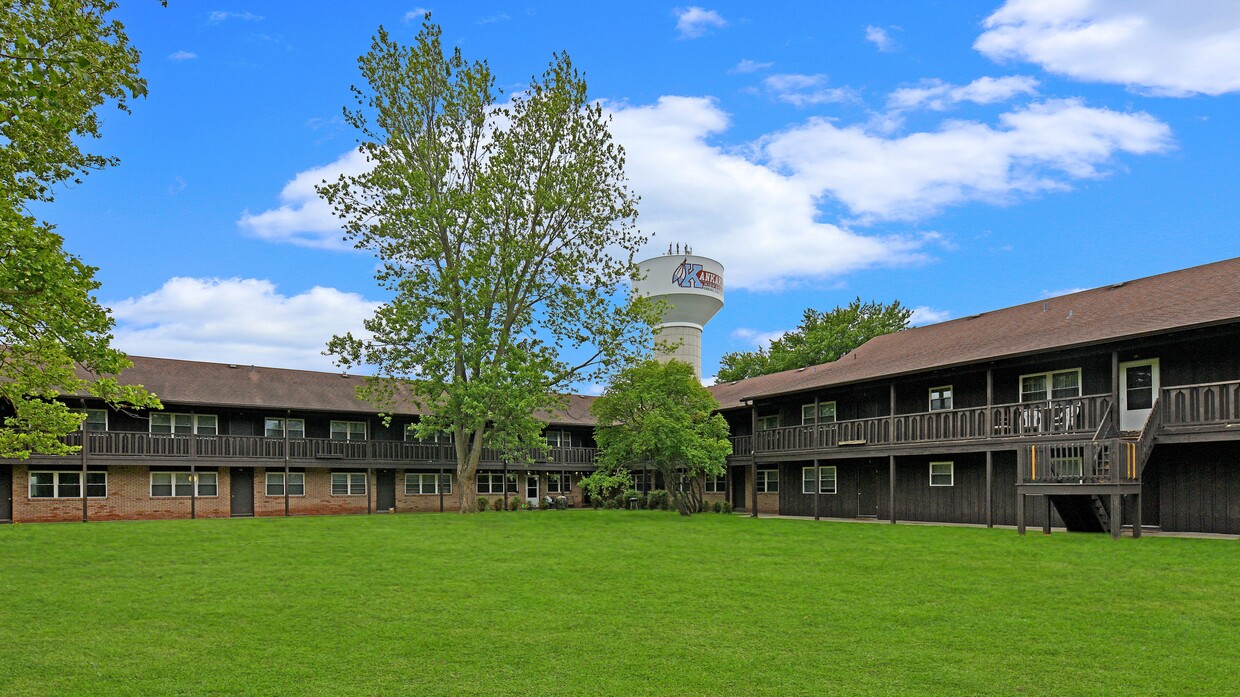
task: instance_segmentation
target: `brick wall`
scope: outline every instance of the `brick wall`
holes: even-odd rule
[[[189,497],[150,497],[150,468],[145,466],[108,466],[107,497],[88,499],[88,520],[105,520],[191,518],[191,503]],[[16,464],[13,468],[13,521],[18,522],[80,521],[82,516],[81,499],[29,498],[29,471],[42,468]],[[214,497],[198,497],[194,504],[197,517],[229,517],[230,510],[227,468],[221,468],[219,475],[219,494]]]
[[[289,510],[291,515],[363,514],[367,512],[367,495],[331,495],[331,471],[327,469],[307,469],[305,473],[305,494],[301,496],[289,496]],[[254,468],[254,508],[255,516],[284,516],[284,495],[266,496],[266,478],[267,468]],[[367,489],[372,508],[374,501],[374,482],[372,476]],[[269,468],[274,472],[284,472],[282,468]]]

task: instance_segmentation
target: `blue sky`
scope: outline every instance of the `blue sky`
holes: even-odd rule
[[[290,367],[331,368],[320,352],[329,335],[356,328],[380,298],[371,276],[374,259],[344,247],[312,184],[349,168],[354,136],[338,117],[358,76],[355,63],[380,23],[399,38],[411,39],[426,8],[467,57],[488,59],[504,89],[517,90],[558,51],[568,51],[614,116],[613,134],[627,147],[630,183],[643,199],[638,225],[653,235],[651,254],[680,241],[726,265],[727,303],[704,334],[703,373],[710,376],[724,352],[748,349],[796,325],[805,307],[825,309],[852,299],[901,300],[926,323],[1240,255],[1240,5],[1231,0],[1183,2],[1136,0],[704,4],[542,2],[364,3],[158,2],[124,2],[116,14],[141,52],[151,94],[128,116],[107,108],[97,151],[121,157],[120,166],[88,177],[37,212],[57,225],[69,249],[100,268],[100,298],[116,310],[118,346],[132,353]]]

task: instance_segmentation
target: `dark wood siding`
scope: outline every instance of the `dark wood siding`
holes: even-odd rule
[[[1240,534],[1240,442],[1228,442],[1156,446],[1146,472],[1146,478],[1157,480],[1157,496],[1150,496],[1148,490],[1144,494],[1152,502],[1156,500],[1158,524],[1166,531]]]

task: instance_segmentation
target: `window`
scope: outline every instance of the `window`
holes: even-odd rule
[[[837,487],[836,466],[819,466],[819,485],[818,492],[824,494],[837,494]],[[803,467],[802,473],[803,484],[802,493],[807,494],[814,494],[814,467]]]
[[[107,431],[108,421],[108,413],[106,409],[85,409],[78,412],[86,415],[83,425],[84,429],[88,431]]]
[[[437,432],[433,435],[427,438],[419,438],[417,431],[418,424],[406,424],[404,434],[404,441],[410,442],[449,444],[453,442],[453,434],[445,432]]]
[[[1154,364],[1149,364],[1133,366],[1126,366],[1124,376],[1126,408],[1130,410],[1136,410],[1151,409],[1153,405],[1154,381]]]
[[[31,471],[29,475],[29,498],[81,498],[81,471]],[[87,475],[87,497],[92,498],[107,498],[107,473],[103,471],[89,471]]]
[[[567,474],[553,473],[548,473],[548,493],[561,493],[568,494],[571,488],[571,475]]]
[[[948,386],[936,387],[930,388],[929,393],[929,411],[953,410],[953,387],[949,384]]]
[[[285,424],[287,420],[288,432],[288,437],[300,439],[305,437],[305,425],[303,419],[268,418],[265,421],[265,436],[269,438],[283,438],[285,435]]]
[[[638,491],[650,491],[654,489],[655,485],[655,473],[649,470],[639,470],[633,472],[634,489]]]
[[[1065,398],[1079,397],[1081,393],[1081,369],[1068,370],[1021,376],[1020,381],[1020,402],[1034,402]]]
[[[1049,462],[1050,468],[1054,478],[1063,479],[1081,479],[1083,476],[1083,457],[1077,456],[1070,456],[1066,457],[1050,457]]]
[[[547,444],[552,447],[571,447],[572,443],[571,433],[566,431],[546,431],[545,434]]]
[[[940,486],[951,487],[954,483],[954,462],[931,462],[929,465],[930,479],[929,483],[931,487]]]
[[[266,475],[266,496],[285,496],[285,491],[284,471],[273,472],[269,471]],[[305,496],[305,476],[303,472],[288,472],[288,496]]]
[[[726,493],[726,476],[719,476],[707,475],[705,483],[705,493]]]
[[[836,402],[819,402],[819,423],[827,423],[836,421]],[[814,424],[814,403],[802,405],[802,425],[810,425]]]
[[[330,421],[330,438],[334,440],[366,440],[366,422],[342,421]]]
[[[477,476],[477,494],[503,494],[505,487],[505,476],[501,473],[479,473]],[[515,494],[517,491],[517,484],[515,480],[507,480],[507,487],[508,491]]]
[[[214,472],[199,472],[180,471],[176,472],[150,472],[150,497],[189,497],[195,495],[199,497],[214,497],[218,495],[218,474]],[[197,483],[196,494],[194,485],[196,477]]]
[[[204,415],[159,412],[150,414],[149,424],[150,432],[156,434],[167,434],[186,435],[196,433],[202,435],[218,435],[218,420],[216,415]]]
[[[778,474],[777,470],[757,470],[757,493],[778,493]]]
[[[759,430],[768,430],[778,428],[780,424],[780,420],[779,415],[771,415],[769,416],[760,416],[757,420]]]
[[[439,494],[440,490],[436,486],[437,478],[444,494],[451,494],[451,476],[447,474],[440,475],[432,473],[405,473],[405,495]]]
[[[331,472],[331,496],[357,496],[366,494],[367,477],[365,473],[341,472]]]

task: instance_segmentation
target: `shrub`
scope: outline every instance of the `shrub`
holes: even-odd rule
[[[508,510],[513,511],[520,510],[522,501],[519,497],[514,497],[509,499],[508,504]]]
[[[497,511],[501,511],[505,510],[505,499],[497,497],[493,502],[493,510]]]
[[[648,496],[648,506],[650,509],[667,510],[669,505],[669,496],[667,491],[663,490],[652,490]]]
[[[640,510],[645,510],[648,508],[649,498],[648,494],[638,494],[637,499],[637,508]]]
[[[722,513],[722,502],[717,500],[716,499],[710,507],[714,513]]]
[[[603,505],[604,509],[614,509],[621,508],[617,498],[610,498],[605,501]]]
[[[596,510],[602,509],[604,507],[605,501],[601,498],[597,496],[591,497],[591,503],[592,507]]]
[[[733,513],[733,509],[732,504],[728,501],[724,500],[719,502],[719,512],[725,514],[729,514]]]
[[[481,496],[477,498],[477,509],[479,512],[487,510],[489,506],[489,500],[485,497]]]

